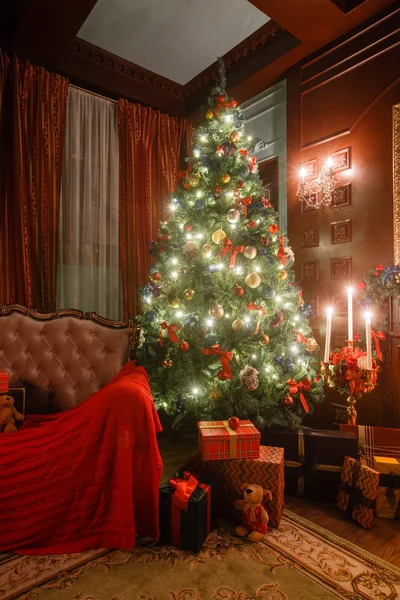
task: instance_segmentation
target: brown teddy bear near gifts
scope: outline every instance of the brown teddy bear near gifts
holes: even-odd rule
[[[235,501],[234,505],[236,509],[242,511],[242,524],[235,529],[235,533],[240,536],[244,536],[248,535],[248,539],[252,541],[258,541],[262,539],[267,532],[269,519],[268,514],[262,504],[264,499],[269,500],[273,499],[270,490],[264,490],[261,485],[244,483],[240,485],[244,498]]]
[[[14,407],[14,398],[8,395],[0,396],[0,432],[8,433],[17,431],[16,422],[21,422],[24,420],[24,416]]]

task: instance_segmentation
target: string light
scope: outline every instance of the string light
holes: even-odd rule
[[[230,315],[229,314],[225,314],[225,318],[228,319],[230,318]]]
[[[199,389],[196,387],[192,389],[193,396],[194,395],[198,395],[199,393]]]
[[[204,135],[202,135],[201,134],[200,139],[201,142],[205,142],[207,139],[208,138]]]
[[[226,195],[228,198],[232,198],[233,196],[233,192],[231,191],[229,192],[227,192]]]
[[[199,157],[200,155],[200,153],[198,149],[194,149],[193,152],[193,153],[195,157]]]
[[[206,319],[206,323],[208,327],[212,327],[213,323],[213,320],[211,318],[207,318],[209,319]]]
[[[176,205],[172,204],[170,206],[170,210],[173,212],[175,212],[177,209]]]
[[[250,317],[247,315],[246,315],[243,320],[244,320],[245,323],[249,323],[250,321]]]
[[[252,357],[252,359],[256,359],[257,358],[255,354],[253,354]]]
[[[175,271],[174,270],[171,274],[171,277],[174,279],[178,278],[178,273]]]
[[[182,231],[184,229],[184,225],[185,224],[181,223],[180,222],[179,227]]]
[[[298,353],[298,349],[297,345],[292,345],[291,349],[293,353]]]
[[[276,302],[280,303],[282,301],[282,297],[280,296],[276,296],[275,301],[276,299]]]
[[[196,238],[201,240],[202,238],[203,240],[204,234],[200,232],[196,234]]]
[[[269,365],[268,364],[265,368],[265,370],[267,373],[271,372],[271,366]]]
[[[177,258],[172,258],[171,261],[172,264],[175,265],[179,262],[178,261]]]
[[[299,320],[299,316],[297,315],[294,316],[294,321],[298,321]]]
[[[235,269],[236,273],[238,274],[242,274],[243,271],[241,267],[239,266],[238,265]]]
[[[192,234],[191,233],[187,233],[186,235],[186,239],[189,240],[193,239],[192,238]]]
[[[235,229],[236,228],[236,224],[234,223],[232,223],[230,224],[231,228]]]
[[[231,116],[233,115],[228,114],[226,115],[225,116],[225,121],[227,122],[231,122],[233,117]]]
[[[252,136],[248,136],[248,138],[247,138],[249,142],[252,140]]]
[[[284,304],[285,308],[289,308],[293,305],[289,302],[288,302]]]
[[[255,269],[256,272],[260,272],[261,270],[262,269],[258,266],[256,266]]]
[[[179,318],[183,317],[183,314],[185,314],[181,311],[177,311],[176,314],[177,317]]]
[[[198,190],[196,194],[197,198],[201,198],[203,196],[203,192],[200,190]]]

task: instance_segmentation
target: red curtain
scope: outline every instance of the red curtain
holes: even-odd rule
[[[175,190],[177,173],[180,167],[181,155],[188,156],[192,145],[192,127],[186,120],[166,115],[147,107],[120,99],[119,106],[120,170],[120,258],[122,277],[122,285],[124,318],[133,318],[140,310],[140,300],[138,296],[138,289],[146,280],[151,262],[149,251],[150,241],[156,237],[160,219],[167,217],[162,203],[167,201],[169,193]]]
[[[59,75],[50,73],[44,69],[19,60],[15,57],[9,58],[0,52],[0,83],[1,205],[0,250],[2,254],[0,278],[0,301],[6,303],[17,302],[44,312],[55,311],[58,241],[58,230],[62,157],[68,88],[68,80]]]

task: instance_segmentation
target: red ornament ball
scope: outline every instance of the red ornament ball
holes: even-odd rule
[[[294,401],[292,397],[290,396],[286,396],[283,400],[283,404],[287,406],[289,406],[293,405]]]
[[[214,191],[215,195],[218,195],[222,193],[222,191],[223,191],[221,186],[217,185],[214,187]]]
[[[161,273],[157,271],[155,271],[155,272],[151,274],[151,279],[155,281],[159,281],[162,277]]]
[[[275,234],[279,231],[279,229],[278,225],[274,224],[270,225],[268,229],[269,229],[270,233]]]
[[[261,238],[261,244],[265,247],[267,247],[270,243],[270,239],[268,237],[265,237]]]
[[[234,287],[234,291],[237,296],[242,296],[244,294],[244,290],[242,286],[237,285]]]
[[[256,226],[256,222],[252,220],[251,220],[246,223],[246,227],[249,229],[255,228]]]
[[[187,231],[191,231],[192,229],[192,225],[188,223],[185,223],[184,226],[184,230]]]
[[[183,340],[179,345],[179,349],[183,352],[187,352],[188,351],[190,347],[188,342]]]
[[[227,377],[226,373],[222,370],[220,370],[217,374],[217,378],[222,381],[226,380],[227,378]]]
[[[228,423],[229,427],[233,430],[235,431],[240,425],[240,421],[238,417],[233,416],[229,418]]]
[[[245,186],[245,182],[243,180],[239,179],[236,184],[238,189],[243,189]]]

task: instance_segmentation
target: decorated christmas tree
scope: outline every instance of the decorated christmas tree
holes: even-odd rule
[[[277,223],[278,215],[266,197],[251,150],[251,139],[245,134],[243,114],[236,102],[226,95],[224,70],[221,62],[219,78],[204,110],[205,124],[195,132],[193,156],[187,159],[187,169],[179,174],[180,182],[171,200],[169,221],[161,223],[157,239],[152,243],[150,252],[154,260],[147,283],[141,291],[143,299],[143,315],[137,318],[142,328],[142,338],[137,353],[138,362],[147,369],[156,406],[175,416],[175,425],[186,417],[199,419],[239,417],[252,419],[260,427],[274,423],[296,427],[323,397],[323,381],[318,379],[319,360],[316,352],[318,348],[307,320],[310,307],[303,302],[301,289],[294,283],[293,253]]]

